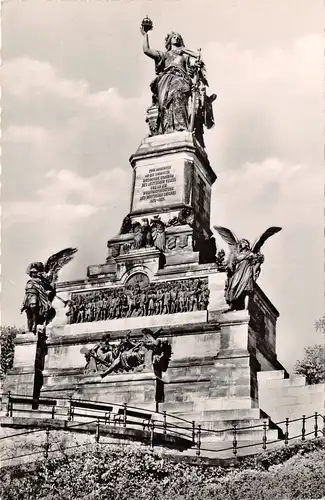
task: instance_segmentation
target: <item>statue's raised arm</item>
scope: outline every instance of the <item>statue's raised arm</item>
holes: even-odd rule
[[[156,61],[158,61],[160,57],[160,52],[156,50],[151,49],[149,43],[149,37],[148,33],[152,28],[153,27],[152,22],[147,16],[142,22],[140,29],[141,32],[143,36],[143,50],[144,54],[153,59]]]

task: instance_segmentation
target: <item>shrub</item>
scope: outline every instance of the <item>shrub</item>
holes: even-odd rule
[[[310,346],[305,349],[305,354],[302,360],[297,362],[294,369],[295,373],[305,376],[308,384],[317,384],[325,381],[325,346],[320,344],[315,344],[317,345]]]
[[[63,452],[59,457],[35,463],[33,468],[30,464],[5,469],[0,472],[1,488],[0,493],[2,500],[25,500],[29,498],[37,500],[170,500],[282,500],[286,498],[318,498],[325,495],[325,489],[323,469],[324,459],[324,439],[319,439],[312,442],[300,443],[241,460],[233,467],[210,466],[204,463],[190,464],[183,461],[175,462],[173,457],[148,453],[141,449],[130,449],[101,445],[93,445],[73,455],[68,455]]]
[[[18,328],[14,326],[0,326],[0,343],[1,347],[0,366],[0,374],[2,379],[7,372],[7,371],[12,368],[14,359],[14,346],[15,348],[14,339],[18,333],[22,333],[25,331],[21,328]]]
[[[315,324],[316,331],[319,331],[325,335],[325,314],[324,316],[316,321]]]

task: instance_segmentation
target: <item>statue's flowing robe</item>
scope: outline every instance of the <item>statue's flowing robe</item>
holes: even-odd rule
[[[158,74],[157,78],[151,83],[151,90],[157,99],[159,111],[159,128],[158,132],[162,134],[177,131],[187,130],[189,127],[189,120],[188,103],[191,93],[192,81],[188,73],[179,65],[174,62],[175,56],[171,50],[166,52],[159,52],[159,59],[156,63],[156,70]]]
[[[30,278],[27,282],[25,289],[25,295],[22,307],[23,311],[27,309],[31,306],[38,306],[39,310],[39,314],[44,317],[53,314],[52,311],[53,309],[51,299],[53,300],[55,293],[55,289],[49,284],[45,278],[36,277],[38,278]]]
[[[133,368],[140,366],[144,361],[144,354],[142,350],[140,345],[138,346],[132,342],[126,341],[122,347],[119,355],[120,361],[120,365],[123,371],[128,371]]]
[[[254,268],[253,261],[249,258],[252,254],[251,251],[245,251],[241,252],[237,252],[232,260],[229,264],[228,270],[229,274],[225,296],[226,302],[230,304],[238,300],[242,295],[253,291],[254,285]]]
[[[154,246],[158,249],[163,252],[165,251],[166,242],[166,238],[165,227],[163,223],[155,223],[152,228],[152,236],[154,244]]]

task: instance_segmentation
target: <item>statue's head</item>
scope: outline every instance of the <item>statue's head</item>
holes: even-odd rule
[[[43,272],[44,272],[44,266],[42,262],[32,262],[28,267],[26,271],[27,274],[32,277],[38,275],[38,273]]]
[[[245,250],[249,250],[250,248],[250,244],[248,240],[246,239],[241,239],[239,242],[238,246],[240,251]]]
[[[166,50],[170,50],[172,46],[181,47],[185,47],[184,42],[182,37],[179,33],[175,32],[172,32],[168,34],[165,39],[165,46]]]

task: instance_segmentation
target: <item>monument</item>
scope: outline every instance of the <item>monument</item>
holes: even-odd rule
[[[269,228],[251,248],[248,240],[240,240],[228,229],[216,225],[215,230],[226,240],[231,249],[228,260],[223,250],[218,249],[210,225],[211,187],[217,179],[205,149],[204,131],[214,126],[213,105],[217,95],[208,95],[206,70],[199,51],[188,50],[178,32],[166,36],[164,52],[150,48],[148,32],[153,28],[152,20],[145,18],[141,25],[144,54],[154,60],[156,75],[150,86],[152,101],[147,111],[148,133],[130,159],[133,175],[130,209],[123,219],[119,233],[108,241],[106,261],[101,264],[88,266],[86,278],[56,284],[55,293],[48,297],[50,314],[40,314],[36,322],[29,319],[28,329],[35,333],[37,323],[47,329],[45,344],[38,349],[42,354],[42,382],[39,386],[39,393],[45,396],[83,398],[165,411],[217,428],[221,422],[234,417],[254,422],[260,419],[257,377],[259,371],[282,368],[277,359],[275,345],[278,312],[256,283],[263,260],[260,250],[267,238],[281,230],[277,227]],[[7,390],[32,395],[35,369],[36,336],[27,333],[17,338],[14,368],[7,377]],[[35,296],[40,302],[41,292],[39,288]],[[44,271],[37,268],[38,275]],[[70,250],[69,259],[75,250]]]

